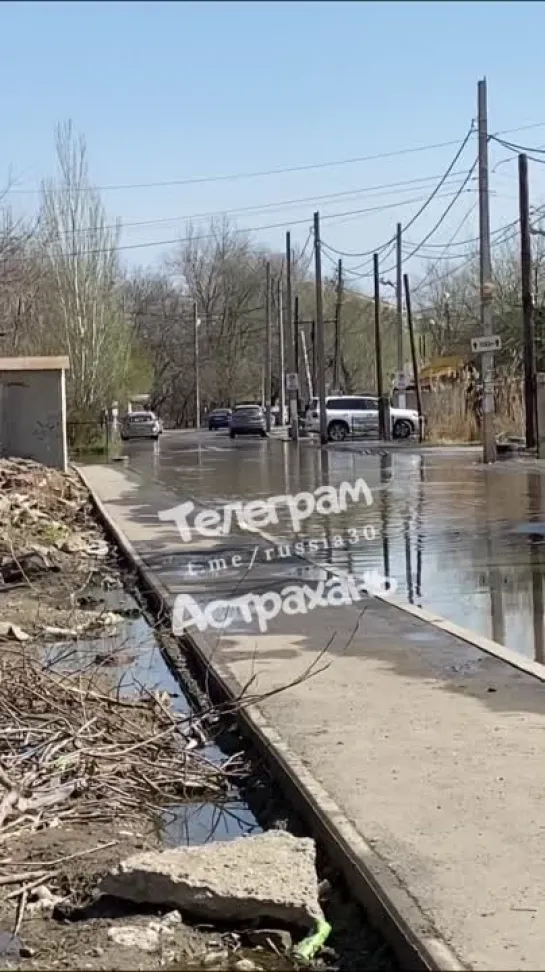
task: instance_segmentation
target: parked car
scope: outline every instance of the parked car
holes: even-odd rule
[[[327,437],[332,441],[343,441],[349,434],[356,433],[378,432],[378,398],[365,395],[359,396],[330,396],[326,398]],[[418,411],[410,409],[403,409],[390,407],[391,430],[393,437],[399,439],[408,438],[418,431],[419,423]],[[310,401],[306,416],[307,429],[313,432],[319,432],[319,399],[315,398]]]
[[[259,435],[262,437],[267,437],[266,417],[263,408],[259,405],[253,405],[245,404],[236,407],[230,417],[230,438],[234,438],[238,435]]]
[[[162,425],[153,412],[149,411],[140,411],[136,412],[131,412],[122,418],[120,434],[123,441],[136,438],[149,438],[157,441],[162,431]]]
[[[210,431],[223,428],[228,428],[231,414],[231,409],[223,408],[217,408],[210,413],[208,421],[208,427]]]

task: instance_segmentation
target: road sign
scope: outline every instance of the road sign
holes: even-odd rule
[[[297,392],[299,388],[299,378],[297,373],[286,373],[286,388],[288,392]]]
[[[394,380],[396,390],[402,391],[406,390],[409,384],[409,377],[403,372],[396,372]]]
[[[471,348],[474,353],[484,353],[496,351],[500,351],[502,348],[502,341],[500,335],[493,335],[489,336],[484,336],[476,337],[471,339]]]

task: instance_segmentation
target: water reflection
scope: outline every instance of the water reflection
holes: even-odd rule
[[[163,442],[157,477],[167,488],[177,490],[184,499],[191,495],[206,505],[313,490],[323,483],[334,487],[364,477],[373,492],[374,505],[352,504],[339,516],[316,516],[304,522],[298,539],[306,541],[326,536],[327,544],[312,553],[313,559],[358,573],[374,568],[397,581],[397,595],[530,657],[545,661],[545,647],[543,593],[545,522],[542,470],[534,461],[505,460],[490,468],[483,467],[479,457],[469,452],[367,455],[338,451],[322,451],[308,446],[240,440],[235,450],[225,443],[225,452],[204,448],[196,468],[194,456],[171,452]],[[279,510],[279,523],[268,530],[287,541],[294,538],[287,510]],[[359,541],[338,547],[333,538],[357,529]],[[150,461],[140,451],[134,461],[144,476],[149,472]],[[375,541],[360,539],[364,524],[372,524],[377,532]]]
[[[165,847],[205,845],[214,841],[227,841],[261,832],[261,828],[248,806],[242,800],[230,799],[219,803],[196,803],[170,807],[162,813],[162,839]]]
[[[545,659],[544,616],[543,581],[543,563],[542,559],[543,543],[543,536],[538,533],[528,535],[530,551],[530,561],[532,580],[532,597],[534,648],[534,659],[543,665]],[[529,516],[530,522],[539,521],[542,508],[542,493],[543,485],[541,476],[531,473],[528,478]]]
[[[390,566],[389,533],[389,508],[390,498],[388,490],[384,489],[380,493],[381,530],[383,561],[383,573],[386,578],[391,577]],[[392,455],[389,454],[380,456],[380,481],[382,485],[390,484],[392,477]]]
[[[423,529],[424,495],[425,471],[424,457],[421,455],[419,465],[419,472],[418,493],[416,507],[416,595],[418,606],[421,606],[422,592],[422,562],[424,546]]]
[[[489,474],[489,470],[484,469],[485,497],[485,521],[487,560],[489,567],[489,575],[488,580],[490,595],[490,604],[492,635],[492,640],[504,645],[506,636],[503,598],[503,579],[501,571],[497,565],[496,544],[494,525],[494,498],[492,494],[492,478]]]

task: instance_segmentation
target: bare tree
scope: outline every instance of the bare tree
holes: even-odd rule
[[[41,336],[42,342],[65,352],[70,357],[69,404],[72,414],[79,418],[96,415],[123,386],[130,354],[121,296],[117,248],[120,228],[110,229],[99,193],[90,184],[85,139],[77,136],[70,122],[57,128],[56,146],[59,177],[43,182],[39,241],[44,270],[41,288],[43,330]]]

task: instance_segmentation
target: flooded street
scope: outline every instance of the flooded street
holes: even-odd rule
[[[166,433],[159,444],[131,443],[126,450],[130,467],[145,479],[152,479],[175,493],[181,502],[190,498],[202,507],[215,507],[239,500],[243,502],[316,489],[319,485],[337,486],[364,477],[373,494],[373,505],[349,502],[345,513],[325,517],[316,513],[302,523],[300,532],[294,536],[286,506],[278,508],[278,522],[266,528],[277,539],[278,547],[262,549],[245,584],[246,589],[273,589],[282,579],[318,576],[311,565],[331,564],[357,574],[373,568],[397,582],[397,596],[499,642],[531,659],[545,661],[543,587],[545,527],[545,478],[537,461],[517,459],[503,460],[493,467],[483,468],[478,450],[402,452],[386,455],[364,455],[340,451],[321,452],[305,443],[297,450],[289,443],[240,440],[233,443],[222,433],[202,433],[198,436],[185,433]],[[237,585],[241,571],[232,565],[227,538],[223,569],[217,575],[223,589]],[[247,534],[237,537],[233,550],[252,549],[252,539]],[[190,569],[180,561],[172,570],[182,575]]]

